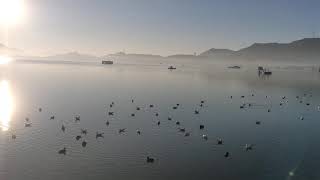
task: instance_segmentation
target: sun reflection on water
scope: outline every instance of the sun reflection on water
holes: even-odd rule
[[[10,89],[9,84],[6,80],[2,80],[0,83],[0,128],[4,131],[5,131],[9,130],[11,117],[13,110],[13,100]]]
[[[13,59],[9,56],[1,56],[0,54],[0,65],[7,64],[9,64],[12,60]]]

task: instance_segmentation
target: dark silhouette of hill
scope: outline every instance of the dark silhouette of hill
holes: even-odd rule
[[[95,61],[99,60],[99,58],[95,56],[86,54],[82,54],[77,52],[69,52],[71,53],[59,54],[53,56],[43,57],[40,59],[49,60],[54,60],[61,61],[65,60],[70,61]]]
[[[248,47],[235,51],[230,50],[226,49],[211,49],[200,54],[199,56],[204,57],[215,59],[217,58],[222,59],[227,59],[231,60],[235,59],[250,60],[290,60],[294,61],[299,60],[318,60],[320,57],[320,38],[306,38],[300,40],[294,41],[290,43],[255,43]]]
[[[219,59],[229,58],[233,58],[234,55],[235,57],[235,51],[227,49],[217,49],[213,48],[211,49],[210,49],[198,55],[200,56],[197,57],[206,58],[211,58],[209,57]]]
[[[5,45],[0,43],[0,55],[3,54],[14,55],[12,56],[18,55],[22,55],[23,53],[23,51],[18,49],[10,48]]]
[[[173,55],[167,56],[167,58],[182,59],[191,59],[196,58],[198,57],[194,55],[184,54],[175,54],[177,55]]]
[[[64,54],[59,54],[54,56],[44,57],[40,57],[36,58],[34,55],[28,59],[60,60],[82,61],[91,60],[99,61],[102,59],[106,59],[111,58],[112,60],[123,59],[136,59],[140,60],[161,59],[167,58],[168,59],[185,59],[194,60],[192,59],[200,60],[204,59],[209,60],[220,60],[234,62],[238,62],[239,60],[252,61],[266,60],[271,61],[283,61],[306,62],[318,62],[320,59],[320,38],[303,38],[305,39],[298,40],[288,43],[255,43],[248,47],[235,51],[227,49],[217,49],[213,48],[203,52],[198,55],[184,54],[178,54],[165,57],[157,55],[147,54],[127,54],[122,52],[114,54],[110,54],[105,56],[99,57],[85,54],[81,54],[77,52],[73,52]],[[6,47],[5,45],[0,44],[0,54],[10,52],[10,54],[14,54],[21,51],[15,49]]]

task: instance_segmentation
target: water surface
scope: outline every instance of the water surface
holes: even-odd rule
[[[318,138],[320,94],[320,74],[310,67],[296,68],[274,67],[272,77],[259,77],[254,66],[243,66],[240,70],[230,69],[223,65],[192,66],[180,65],[176,71],[168,71],[166,64],[140,65],[115,64],[109,67],[95,64],[72,64],[32,63],[17,63],[1,66],[0,81],[0,117],[1,121],[0,146],[0,179],[116,179],[218,179],[222,180],[241,179],[319,179],[320,175],[317,171],[320,147]],[[82,128],[88,129],[88,134],[79,141],[74,140]],[[185,128],[191,135],[187,138],[177,128]],[[244,151],[245,144],[254,144],[253,151]],[[146,163],[147,155],[156,158],[154,164]],[[96,131],[105,133],[104,138],[96,139]],[[57,153],[63,147],[68,148],[65,156]],[[251,107],[240,109],[242,103],[252,103]],[[26,117],[30,119],[31,127],[25,127]],[[82,120],[76,123],[73,118],[79,114]],[[217,138],[223,138],[223,145],[217,145]],[[126,128],[126,132],[122,134],[117,133],[120,128]],[[88,142],[85,148],[81,146],[82,139]],[[226,151],[230,152],[230,158],[223,157]],[[114,111],[114,117],[108,116],[108,111]],[[67,127],[65,132],[60,131],[63,124]],[[200,124],[206,125],[203,131],[199,129]],[[202,138],[203,133],[209,137],[207,141]],[[172,109],[177,103],[181,104],[176,110]],[[116,103],[112,109],[108,106],[112,102]],[[201,100],[205,100],[203,107],[199,106]],[[200,114],[194,114],[194,110],[199,110]],[[181,122],[180,126],[175,125],[176,121]],[[17,135],[16,139],[11,138],[12,134]],[[256,125],[256,121],[261,121],[261,125]],[[137,106],[141,107],[140,111],[135,110]],[[109,126],[105,126],[107,121],[111,122]],[[141,135],[135,133],[139,128]],[[54,114],[55,120],[49,120]],[[37,111],[40,106],[43,112]],[[135,113],[135,117],[131,117],[131,113]],[[149,108],[150,103],[155,108]],[[166,119],[172,117],[171,122]]]

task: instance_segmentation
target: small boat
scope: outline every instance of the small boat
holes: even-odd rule
[[[175,70],[176,68],[177,67],[169,66],[168,69],[171,70]]]
[[[268,70],[265,70],[264,73],[264,75],[272,75],[272,72]]]
[[[258,66],[258,71],[263,71],[265,69],[261,66]]]
[[[269,69],[261,67],[260,65],[258,68],[259,75],[260,74],[267,75],[271,75],[272,73]]]
[[[110,60],[102,60],[102,64],[103,64],[106,65],[104,64],[108,65],[112,65],[114,62]]]
[[[230,66],[227,68],[232,69],[240,69],[241,67],[236,65],[234,66]]]

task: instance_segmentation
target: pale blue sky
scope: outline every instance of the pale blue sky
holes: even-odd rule
[[[30,52],[43,55],[72,51],[77,51],[91,54],[100,55],[121,51],[125,49],[127,53],[148,53],[164,55],[183,53],[187,54],[198,53],[213,47],[237,49],[247,46],[254,42],[286,42],[305,37],[311,37],[313,32],[320,33],[320,19],[320,0],[314,0],[25,0],[28,7],[27,19],[24,23],[10,29],[9,40],[11,46]],[[0,36],[0,41],[3,41],[3,36]]]

